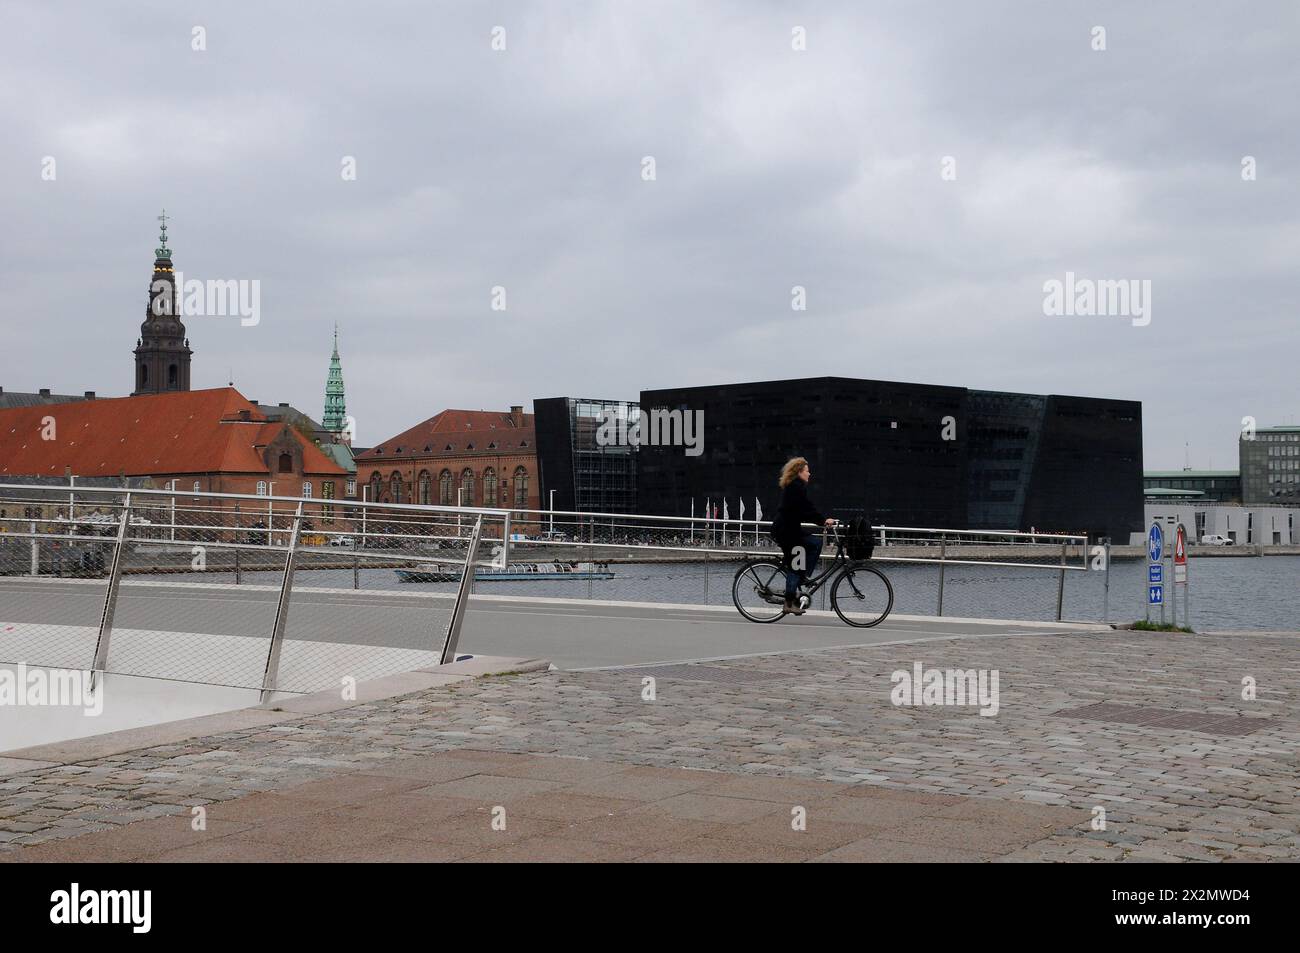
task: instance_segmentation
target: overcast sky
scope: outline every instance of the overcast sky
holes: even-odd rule
[[[261,281],[261,323],[245,328],[237,317],[188,317],[194,389],[234,383],[247,396],[321,414],[333,323],[340,324],[347,401],[360,445],[372,445],[447,407],[496,409],[555,395],[636,398],[642,388],[834,375],[1142,400],[1147,468],[1194,467],[1235,468],[1237,431],[1247,415],[1263,426],[1300,420],[1300,201],[1300,3],[1274,2],[679,2],[19,2],[0,0],[0,382],[6,389],[129,394],[161,207],[167,207],[175,265],[188,277]],[[1043,282],[1078,277],[1151,281],[1150,325],[1123,316],[1045,316]],[[807,311],[791,311],[794,285],[806,287]],[[493,286],[506,288],[506,312],[490,309]],[[1255,157],[1256,179],[1243,180],[1242,157]],[[343,179],[344,156],[356,157],[356,180]],[[792,50],[793,28],[804,27],[806,50]],[[495,26],[504,27],[505,51],[492,50]],[[643,157],[655,158],[655,180],[643,179]],[[944,156],[955,159],[956,179],[942,177]]]

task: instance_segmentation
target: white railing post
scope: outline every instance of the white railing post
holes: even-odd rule
[[[501,570],[508,569],[509,563],[509,556],[511,529],[511,521],[510,514],[507,510],[504,520],[503,529]]]
[[[938,616],[942,618],[944,599],[946,558],[946,535],[941,537],[939,569],[938,602]]]
[[[465,611],[474,580],[475,566],[483,521],[481,514],[476,521],[470,536],[465,565],[440,659],[440,664],[448,664],[454,662]]]
[[[261,695],[261,702],[267,701],[274,692],[276,687],[281,651],[286,627],[290,596],[296,564],[296,558],[302,519],[303,503],[299,501],[295,511],[289,538],[282,583],[265,671]]]
[[[112,631],[121,575],[121,563],[125,540],[130,521],[131,495],[128,491],[125,497],[114,548],[105,600],[102,611],[96,647],[90,673],[90,690],[94,692],[98,676],[106,670],[109,647]]]
[[[1058,587],[1056,607],[1056,621],[1062,621],[1063,609],[1063,600],[1065,583],[1067,559],[1067,542],[1063,541],[1061,545],[1060,568],[1059,572]]]

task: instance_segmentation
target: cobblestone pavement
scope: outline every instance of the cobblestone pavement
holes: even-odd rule
[[[373,773],[406,759],[458,748],[588,758],[598,763],[696,769],[894,789],[894,794],[957,795],[982,808],[999,800],[1007,810],[1035,805],[1069,808],[1086,820],[996,855],[1007,860],[1264,860],[1300,858],[1299,749],[1300,637],[1054,631],[1048,634],[942,640],[743,658],[672,669],[557,672],[484,679],[292,721],[20,774],[0,780],[0,851],[188,811],[193,806],[360,772]],[[997,715],[984,718],[975,707],[907,707],[890,704],[891,672],[925,668],[997,670],[1000,693]],[[1205,730],[1084,720],[1068,711],[1099,703],[1131,706],[1149,721],[1170,718],[1165,710],[1221,716]],[[1104,831],[1086,823],[1098,807],[1106,810]],[[1243,701],[1243,680],[1254,679],[1256,699]],[[655,675],[654,700],[646,700],[644,677]]]
[[[994,861],[1087,821],[1086,812],[1062,807],[933,794],[900,788],[625,764],[573,758],[460,748],[398,759],[358,772],[226,801],[209,807],[198,831],[188,814],[147,819],[71,838],[52,840],[0,854],[0,862],[189,862],[548,861],[743,862]]]

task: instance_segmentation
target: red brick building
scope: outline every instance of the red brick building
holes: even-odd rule
[[[455,505],[529,509],[539,509],[539,495],[533,414],[524,414],[522,406],[513,406],[509,412],[447,410],[357,455],[358,495],[373,502]]]
[[[271,421],[234,388],[215,388],[0,410],[0,483],[8,476],[63,477],[146,477],[159,489],[171,486],[186,492],[184,499],[198,506],[216,502],[203,499],[208,492],[311,497],[323,501],[314,518],[329,520],[338,514],[324,501],[343,497],[349,472],[331,460],[306,436],[283,420]],[[278,504],[277,511],[292,509],[288,504]]]

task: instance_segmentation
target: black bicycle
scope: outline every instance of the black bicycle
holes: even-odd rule
[[[885,574],[865,560],[853,560],[846,554],[844,541],[833,524],[836,552],[824,571],[811,575],[801,587],[797,598],[803,608],[808,608],[816,592],[829,582],[831,603],[837,615],[847,624],[857,627],[873,627],[883,621],[892,609],[894,598],[892,585]],[[786,577],[781,558],[755,558],[742,563],[733,580],[733,600],[740,613],[750,621],[764,623],[775,622],[787,615],[784,596]]]

